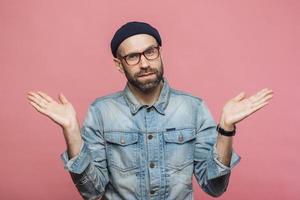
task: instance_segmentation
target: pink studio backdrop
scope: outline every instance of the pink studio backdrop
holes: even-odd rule
[[[81,199],[68,173],[64,170],[60,155],[65,149],[65,144],[60,127],[44,116],[35,111],[26,98],[26,92],[41,90],[57,99],[59,92],[63,92],[76,108],[80,121],[84,119],[88,106],[97,97],[123,89],[126,79],[116,69],[113,64],[109,46],[114,31],[123,23],[133,20],[146,21],[158,28],[163,39],[163,54],[165,69],[165,75],[172,87],[189,92],[204,99],[207,103],[217,122],[224,104],[243,90],[250,95],[266,87],[273,89],[274,96],[270,104],[252,116],[238,124],[238,133],[234,140],[234,148],[242,158],[240,164],[233,170],[228,189],[219,199],[229,200],[236,199],[250,200],[257,199],[268,200],[299,199],[299,177],[300,160],[297,154],[299,150],[299,123],[300,111],[299,76],[300,72],[299,49],[300,5],[299,1],[286,0],[216,1],[212,0],[178,1],[135,1],[55,0],[51,1],[33,0],[0,0],[0,64],[1,68],[0,79],[1,105],[0,120],[1,125],[0,144],[1,159],[0,172],[0,199],[10,200],[27,199],[52,200]],[[194,179],[195,200],[214,199],[203,193]]]

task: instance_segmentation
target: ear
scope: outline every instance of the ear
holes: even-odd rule
[[[124,71],[123,66],[121,62],[118,58],[113,58],[113,60],[115,64],[116,68],[117,66],[118,71],[120,71],[123,75],[124,73]]]
[[[160,45],[159,51],[161,59],[163,58],[162,51],[162,47]]]

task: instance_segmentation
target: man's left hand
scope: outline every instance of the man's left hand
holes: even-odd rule
[[[230,131],[234,129],[234,125],[247,117],[260,109],[268,104],[270,100],[273,96],[273,91],[269,89],[265,88],[253,95],[247,98],[246,99],[246,95],[243,91],[238,95],[226,103],[224,107],[223,108],[223,112],[221,116],[220,126],[226,130]]]

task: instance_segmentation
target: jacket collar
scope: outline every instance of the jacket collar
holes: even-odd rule
[[[160,92],[160,94],[158,99],[153,105],[154,108],[160,113],[164,115],[165,113],[165,109],[168,103],[170,94],[170,88],[168,82],[164,77],[163,79],[163,87]],[[127,83],[123,91],[125,99],[130,109],[132,114],[135,115],[143,106],[147,106],[140,103],[136,98],[130,89],[127,81]]]

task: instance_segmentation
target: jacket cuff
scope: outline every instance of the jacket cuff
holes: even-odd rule
[[[210,159],[210,165],[208,169],[208,179],[211,179],[219,177],[230,173],[233,168],[240,162],[241,158],[235,151],[233,148],[232,153],[230,164],[230,166],[226,166],[218,160],[218,155],[216,145],[216,143],[215,142],[211,151],[211,155],[210,153],[212,159]]]
[[[86,143],[83,141],[81,145],[80,151],[78,155],[77,155],[71,159],[69,159],[68,154],[66,149],[61,155],[61,159],[63,160],[64,164],[64,169],[77,174],[81,174],[87,167],[92,160]]]

